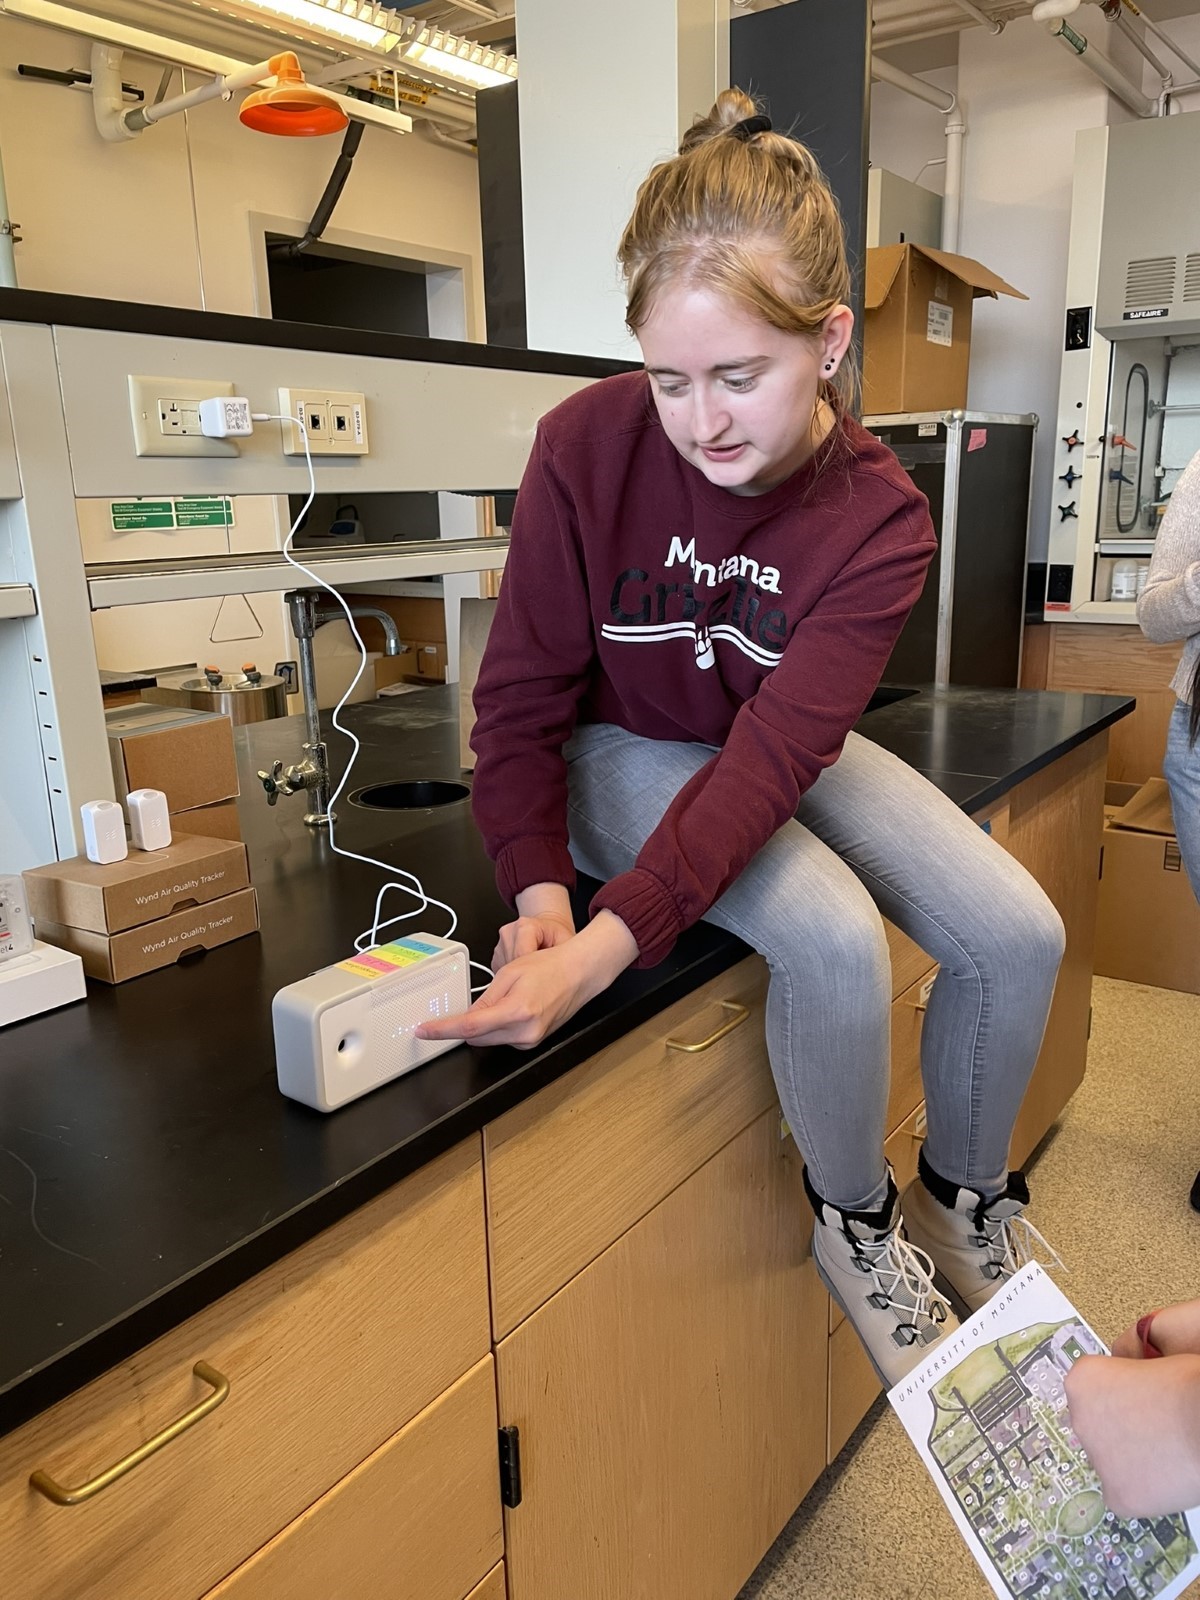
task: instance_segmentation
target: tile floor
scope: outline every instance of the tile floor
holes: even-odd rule
[[[1102,1336],[1110,1340],[1146,1308],[1200,1293],[1200,1217],[1188,1207],[1187,1193],[1200,1165],[1200,997],[1097,978],[1088,1076],[1028,1170],[1034,1200],[1029,1213],[1071,1268],[1059,1284]],[[740,1600],[987,1600],[991,1593],[885,1400],[876,1403],[840,1456],[817,1483],[743,1591]],[[1188,1590],[1187,1600],[1200,1600],[1199,1582]]]

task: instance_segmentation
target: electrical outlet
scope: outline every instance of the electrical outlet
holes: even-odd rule
[[[280,413],[302,419],[308,432],[310,449],[313,455],[363,456],[368,453],[365,398],[362,394],[312,389],[282,389],[278,390]],[[282,423],[284,454],[304,456],[304,444],[298,430]]]
[[[238,446],[234,440],[204,437],[201,430],[199,404],[205,398],[235,395],[235,383],[226,380],[130,375],[128,381],[135,451],[138,456],[232,457],[238,455]]]
[[[160,397],[158,401],[159,429],[162,434],[184,437],[202,435],[199,403],[176,398]]]

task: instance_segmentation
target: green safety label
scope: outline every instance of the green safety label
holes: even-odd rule
[[[113,531],[192,529],[210,527],[230,527],[234,525],[233,503],[229,497],[159,499],[110,502],[110,518]]]

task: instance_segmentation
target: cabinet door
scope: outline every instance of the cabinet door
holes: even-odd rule
[[[1021,1165],[1055,1121],[1084,1076],[1088,1047],[1098,882],[1099,831],[1102,819],[1108,734],[1097,735],[1021,785],[1010,796],[1007,850],[1035,876],[1063,918],[1068,939],[1041,1051],[1014,1130],[1010,1159],[1013,1166]]]
[[[520,1430],[523,1499],[505,1514],[509,1600],[732,1600],[825,1464],[827,1384],[827,1301],[810,1256],[812,1217],[801,1190],[799,1158],[791,1141],[780,1139],[778,1111],[760,1116],[505,1339],[496,1351],[501,1423]]]
[[[5,1600],[190,1600],[207,1592],[368,1458],[489,1352],[482,1170],[478,1139],[472,1137],[40,1416],[0,1439],[0,1595]],[[211,1379],[192,1374],[198,1359],[229,1380],[227,1400],[134,1469],[77,1506],[54,1504],[29,1483],[34,1468],[74,1488],[132,1453],[214,1391]]]
[[[204,1600],[329,1600],[336,1596],[360,1595],[375,1600],[460,1600],[478,1582],[495,1584],[502,1544],[493,1359],[489,1356],[206,1596]]]

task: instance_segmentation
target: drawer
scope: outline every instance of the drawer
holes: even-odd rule
[[[465,1600],[506,1600],[506,1587],[504,1567],[502,1562],[467,1596]]]
[[[445,644],[418,642],[414,645],[417,659],[416,664],[418,674],[421,678],[441,682],[445,682],[447,666],[447,650]]]
[[[489,1339],[481,1161],[473,1139],[445,1155],[22,1428],[0,1439],[0,1567],[4,1600],[188,1600],[203,1594],[294,1520],[488,1353]],[[192,1371],[196,1362],[208,1363],[230,1383],[225,1401],[129,1473],[80,1505],[60,1507],[30,1487],[30,1473],[41,1468],[61,1484],[77,1486],[132,1453],[214,1391]]]
[[[895,999],[928,973],[934,964],[933,959],[911,939],[892,923],[884,919],[884,927],[890,952],[892,971],[892,995]]]
[[[881,1391],[881,1384],[852,1327],[843,1317],[828,1339],[828,1419],[827,1462],[834,1461],[867,1411]]]
[[[215,1589],[207,1600],[328,1600],[342,1595],[386,1596],[388,1600],[461,1600],[475,1584],[492,1582],[502,1551],[503,1528],[499,1489],[494,1361],[490,1355]]]
[[[925,1109],[923,1101],[885,1142],[884,1153],[893,1169],[896,1183],[901,1193],[916,1176],[918,1155],[925,1133]],[[841,1307],[830,1297],[830,1331],[837,1329],[845,1320]]]
[[[765,963],[753,956],[635,1030],[484,1129],[494,1334],[505,1336],[756,1117],[778,1102],[767,1059],[764,1031]]]
[[[891,1134],[912,1114],[923,1098],[920,1055],[923,1020],[931,989],[937,972],[937,968],[905,991],[893,1004],[891,1010],[891,1063],[889,1099],[885,1124],[886,1133]]]

